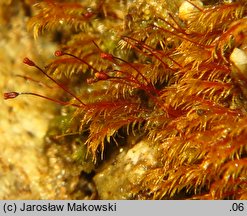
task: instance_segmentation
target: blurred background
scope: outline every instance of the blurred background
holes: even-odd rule
[[[67,199],[71,198],[65,188],[64,179],[65,171],[63,168],[63,163],[56,156],[57,149],[44,151],[44,138],[47,131],[48,125],[53,116],[52,114],[56,109],[56,105],[28,95],[19,97],[11,100],[3,100],[3,93],[11,91],[24,92],[34,92],[51,96],[52,92],[48,87],[43,86],[40,80],[45,79],[39,73],[21,62],[25,56],[33,60],[39,65],[43,66],[46,59],[52,56],[55,48],[52,42],[41,39],[34,41],[32,33],[27,31],[26,27],[26,23],[32,13],[31,6],[35,1],[5,0],[0,0],[0,89],[1,93],[0,124],[0,199]],[[53,166],[52,171],[49,168],[49,164]],[[50,154],[48,159],[47,154]]]

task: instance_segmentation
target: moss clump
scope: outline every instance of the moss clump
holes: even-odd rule
[[[51,74],[65,84],[59,88],[68,95],[59,99],[58,103],[71,107],[71,124],[64,134],[77,133],[86,140],[82,145],[98,166],[113,152],[112,143],[126,143],[129,136],[137,136],[149,143],[154,152],[153,166],[145,166],[145,160],[140,159],[138,164],[146,167],[144,174],[140,175],[136,181],[123,184],[121,188],[129,188],[126,193],[137,199],[170,199],[179,198],[206,199],[246,199],[246,177],[247,167],[246,152],[247,148],[246,88],[247,79],[246,72],[246,24],[246,0],[230,2],[218,2],[212,5],[210,1],[158,1],[145,1],[125,2],[107,1],[64,2],[44,1],[36,4],[37,13],[29,22],[29,28],[33,30],[35,37],[44,32],[51,31],[59,35],[60,50],[55,53],[57,57],[50,62],[43,73]],[[239,62],[235,57],[236,49],[240,49],[239,56],[243,61]],[[136,147],[126,144],[131,150]],[[130,169],[131,173],[135,168],[134,164]]]

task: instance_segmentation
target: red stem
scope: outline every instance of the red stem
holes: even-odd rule
[[[170,67],[158,56],[152,51],[152,48],[149,48],[148,45],[142,43],[142,48],[146,49],[147,50],[157,59],[167,68],[175,72],[176,72],[176,70]],[[139,43],[141,42],[133,38],[126,36],[121,37],[128,43],[129,43],[133,46],[135,46],[133,47],[139,50],[137,51],[140,51],[145,55],[149,57],[149,55],[136,47],[136,46],[132,44],[128,41],[125,39],[123,38],[126,38],[130,40],[132,40],[138,43]],[[172,58],[168,57],[168,58],[181,67],[178,63],[173,60]]]
[[[80,105],[74,104],[67,102],[62,101],[47,97],[48,96],[41,95],[36,93],[28,92],[22,92],[20,93],[19,94],[19,95],[23,95],[23,94],[27,95],[31,95],[46,99],[53,102],[57,103],[57,104],[65,106],[65,105],[69,105],[79,108],[82,106]]]
[[[196,45],[205,49],[205,48],[208,49],[213,48],[213,46],[209,46],[208,44],[208,46],[197,42],[190,39],[186,37],[184,37],[180,35],[175,33],[163,28],[156,25],[151,24],[151,26],[152,26],[159,29],[164,32],[169,33],[167,34],[171,34],[175,36],[184,40],[186,40]]]
[[[74,55],[69,53],[63,52],[63,55],[67,55],[72,57],[78,60],[79,61],[80,61],[85,64],[91,69],[95,72],[99,72],[99,71],[88,63],[82,59]]]
[[[24,58],[23,62],[28,65],[31,66],[32,66],[36,68],[41,72],[47,77],[51,80],[61,88],[67,93],[69,94],[73,97],[83,105],[86,106],[85,103],[82,102],[76,95],[66,88],[61,84],[49,75],[42,69],[38,66],[32,61],[27,58]]]

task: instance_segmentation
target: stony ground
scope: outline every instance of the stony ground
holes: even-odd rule
[[[38,83],[26,80],[16,75],[26,75],[39,80],[40,76],[23,64],[22,59],[26,56],[33,57],[33,53],[37,52],[42,54],[42,50],[33,40],[30,35],[26,30],[26,22],[27,18],[22,7],[15,3],[19,12],[15,14],[16,10],[8,2],[0,3],[0,58],[0,91],[2,96],[0,98],[1,102],[0,117],[0,132],[1,136],[0,143],[0,199],[29,199],[52,198],[52,194],[48,192],[49,185],[44,185],[41,180],[41,175],[46,175],[47,171],[45,164],[47,163],[46,158],[42,152],[43,139],[47,129],[49,121],[52,117],[52,113],[54,109],[49,103],[42,103],[39,99],[27,96],[17,98],[13,100],[3,100],[3,92],[12,91],[18,91],[46,92],[47,90]],[[11,14],[9,17],[4,11],[10,8],[13,8],[7,12]]]

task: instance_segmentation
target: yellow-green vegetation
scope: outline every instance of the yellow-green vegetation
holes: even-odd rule
[[[35,68],[46,76],[58,95],[45,95],[46,99],[63,106],[48,135],[58,145],[66,146],[64,154],[77,164],[79,172],[90,175],[90,181],[95,183],[95,188],[91,189],[91,198],[112,199],[247,199],[247,117],[246,113],[247,81],[247,0],[226,1],[188,0],[171,1],[151,0],[121,1],[116,0],[76,1],[65,1],[45,0],[34,4],[34,14],[27,24],[28,29],[33,32],[34,37],[49,37],[59,45],[54,57],[43,67],[25,57],[24,63]],[[16,97],[19,93],[5,93],[5,99]]]

